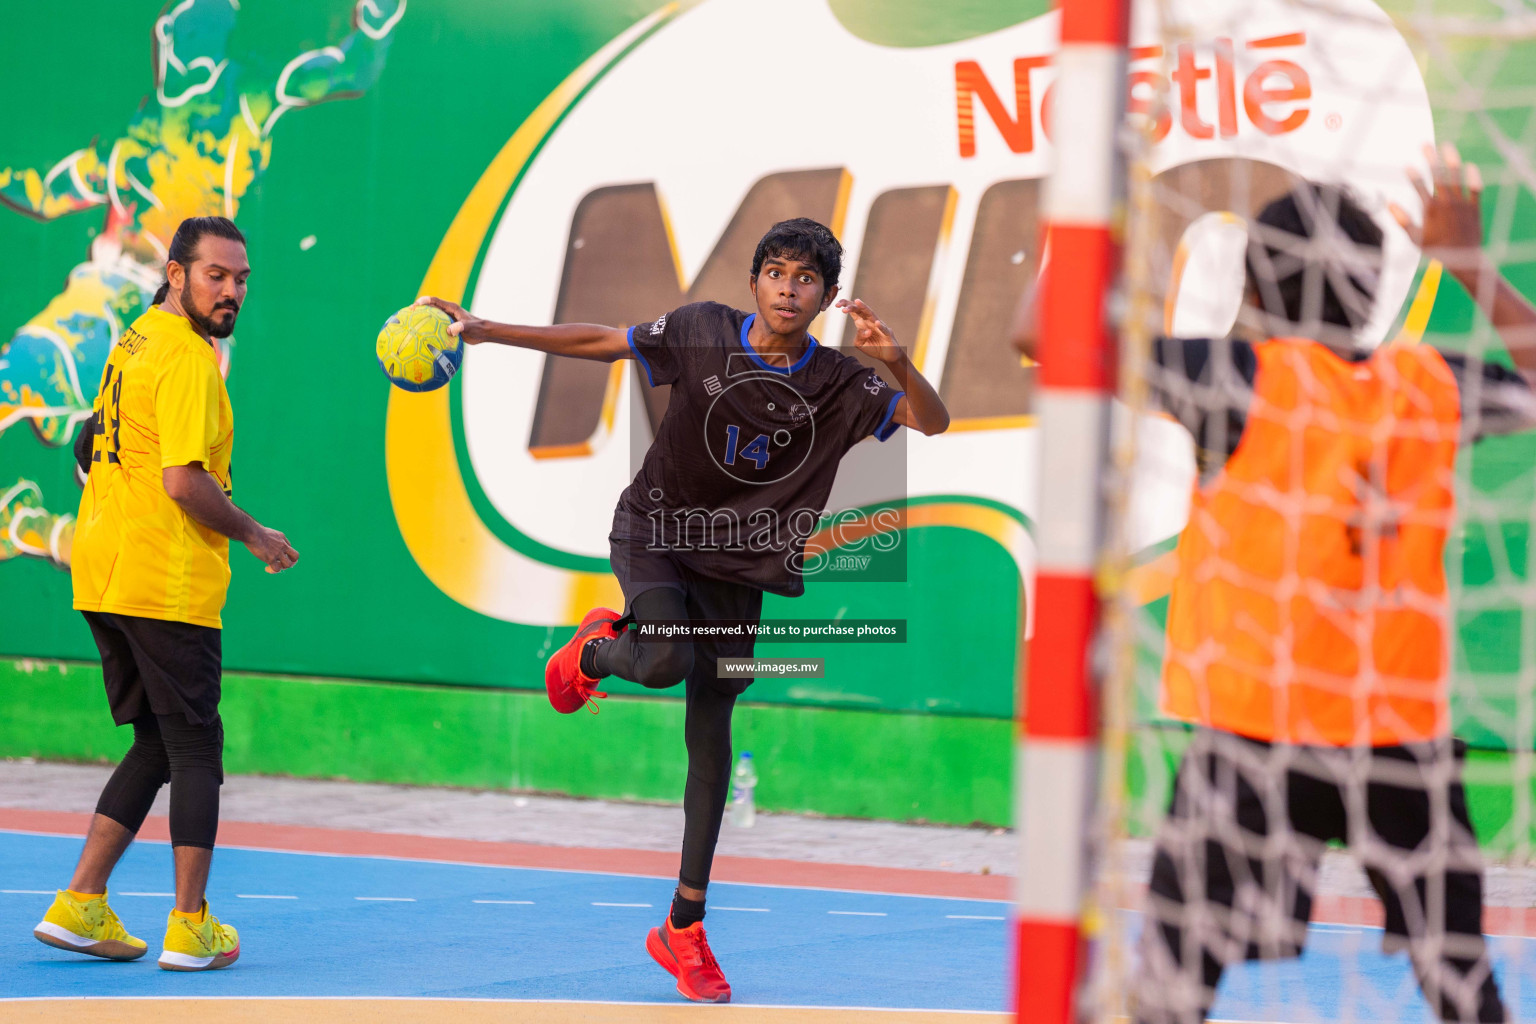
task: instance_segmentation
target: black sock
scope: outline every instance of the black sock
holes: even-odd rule
[[[702,921],[705,915],[705,901],[699,900],[695,901],[682,896],[679,892],[675,892],[671,906],[670,920],[673,928],[679,930],[684,929],[697,922]]]
[[[606,674],[599,670],[596,663],[596,655],[599,645],[608,642],[608,637],[597,637],[587,642],[583,645],[579,661],[579,669],[582,674],[594,679],[599,678]]]

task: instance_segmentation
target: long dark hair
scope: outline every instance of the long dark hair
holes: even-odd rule
[[[215,216],[204,216],[184,219],[176,230],[168,250],[167,262],[176,262],[187,268],[195,258],[198,245],[204,236],[210,235],[245,244],[247,240],[231,219]],[[157,306],[168,297],[170,287],[168,279],[160,285],[152,301]]]

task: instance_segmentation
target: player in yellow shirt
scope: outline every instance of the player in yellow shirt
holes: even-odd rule
[[[282,533],[262,526],[231,502],[232,412],[214,341],[232,333],[250,272],[243,236],[231,221],[214,216],[182,221],[169,248],[166,278],[151,307],[125,331],[107,361],[90,424],[75,447],[87,480],[79,513],[72,568],[75,608],[83,612],[101,654],[107,695],[115,723],[133,725],[134,742],[104,789],[69,889],[61,891],[33,934],[48,945],[112,959],[138,959],[148,946],[127,933],[107,902],[106,885],[113,868],[134,838],[163,783],[171,782],[170,813],[176,895],[159,964],[168,970],[193,971],[227,967],[240,957],[238,934],[209,914],[205,892],[217,827],[223,736],[218,709],[221,678],[221,614],[229,581],[229,538],[239,540],[274,573],[292,567],[299,557]]]

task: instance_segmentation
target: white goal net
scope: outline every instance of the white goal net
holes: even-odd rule
[[[1110,525],[1103,749],[1085,1010],[1096,1019],[1310,1021],[1504,1020],[1536,1015],[1536,888],[1529,879],[1536,710],[1536,602],[1530,541],[1536,509],[1536,409],[1518,366],[1536,364],[1536,340],[1517,296],[1536,292],[1536,10],[1517,1],[1433,0],[1380,7],[1368,0],[1147,0],[1132,13],[1122,280],[1110,304],[1120,332],[1123,420],[1106,495]],[[1480,239],[1467,237],[1469,211],[1480,214]]]

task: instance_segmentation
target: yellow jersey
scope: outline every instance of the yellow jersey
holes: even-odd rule
[[[163,468],[199,462],[230,495],[233,413],[214,347],[197,334],[186,319],[154,306],[137,319],[110,353],[96,401],[91,463],[79,512],[71,565],[75,609],[185,622],[219,629],[230,576],[228,538],[190,518],[163,488]]]

